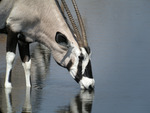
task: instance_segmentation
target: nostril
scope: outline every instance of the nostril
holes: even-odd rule
[[[89,89],[92,90],[93,88],[92,84],[91,86],[90,84]]]

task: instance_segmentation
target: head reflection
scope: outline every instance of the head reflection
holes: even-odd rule
[[[94,91],[82,90],[81,90],[79,94],[78,94],[73,98],[68,106],[60,107],[62,108],[56,111],[58,113],[91,113],[92,109],[92,105],[94,96]]]

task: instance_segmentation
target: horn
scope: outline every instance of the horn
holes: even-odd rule
[[[73,28],[76,35],[76,38],[80,48],[81,46],[82,48],[83,44],[81,38],[81,36],[76,24],[75,23],[74,19],[65,1],[66,0],[61,0],[64,7],[66,11],[68,16]]]
[[[78,19],[81,30],[82,35],[83,39],[84,46],[87,47],[88,47],[88,45],[86,33],[83,21],[78,8],[75,0],[72,0],[73,5]]]
[[[64,7],[62,3],[61,6],[60,6],[63,13],[64,13]]]

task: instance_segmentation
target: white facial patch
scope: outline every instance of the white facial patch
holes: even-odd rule
[[[89,87],[90,87],[94,88],[95,80],[87,77],[82,77],[82,78],[79,83],[82,90],[83,89],[89,89]]]
[[[74,47],[73,46],[72,53],[75,57],[74,56],[75,60],[74,58],[74,64],[71,66],[70,71],[71,76],[75,79],[75,77],[77,73],[78,69],[77,69],[79,62],[79,57],[81,53],[81,52],[78,48]]]
[[[82,62],[82,74],[84,74],[86,67],[88,64],[90,59],[90,55],[88,55],[85,49],[81,47],[81,51],[84,56],[84,58]]]
[[[27,61],[29,62],[22,63],[22,64],[24,68],[26,81],[26,85],[27,87],[31,87],[30,78],[30,74],[31,64],[31,60]]]
[[[12,70],[12,66],[15,58],[15,54],[12,52],[7,52],[6,55],[6,64],[7,62],[6,70],[5,83],[5,88],[11,88],[12,86],[10,82],[9,83],[11,68]]]

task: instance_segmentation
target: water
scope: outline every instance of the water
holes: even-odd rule
[[[83,112],[84,113],[149,113],[150,111],[150,66],[150,4],[150,0],[82,0],[78,0],[80,10],[85,20],[88,38],[92,51],[92,58],[93,74],[96,81],[95,92],[88,92],[80,91],[79,85],[74,81],[66,70],[58,66],[53,59],[49,60],[50,57],[46,51],[42,52],[42,57],[38,49],[42,47],[38,45],[33,45],[32,56],[34,62],[32,66],[32,80],[33,86],[31,90],[25,88],[24,78],[24,74],[19,57],[17,57],[14,67],[12,80],[14,88],[11,90],[6,90],[2,87],[4,82],[5,68],[5,38],[0,38],[0,88],[0,111],[5,113],[8,111],[12,111],[17,113],[24,112],[43,113],[79,113]],[[34,53],[37,49],[38,58],[34,58]],[[43,60],[41,59],[44,55],[48,59]]]

